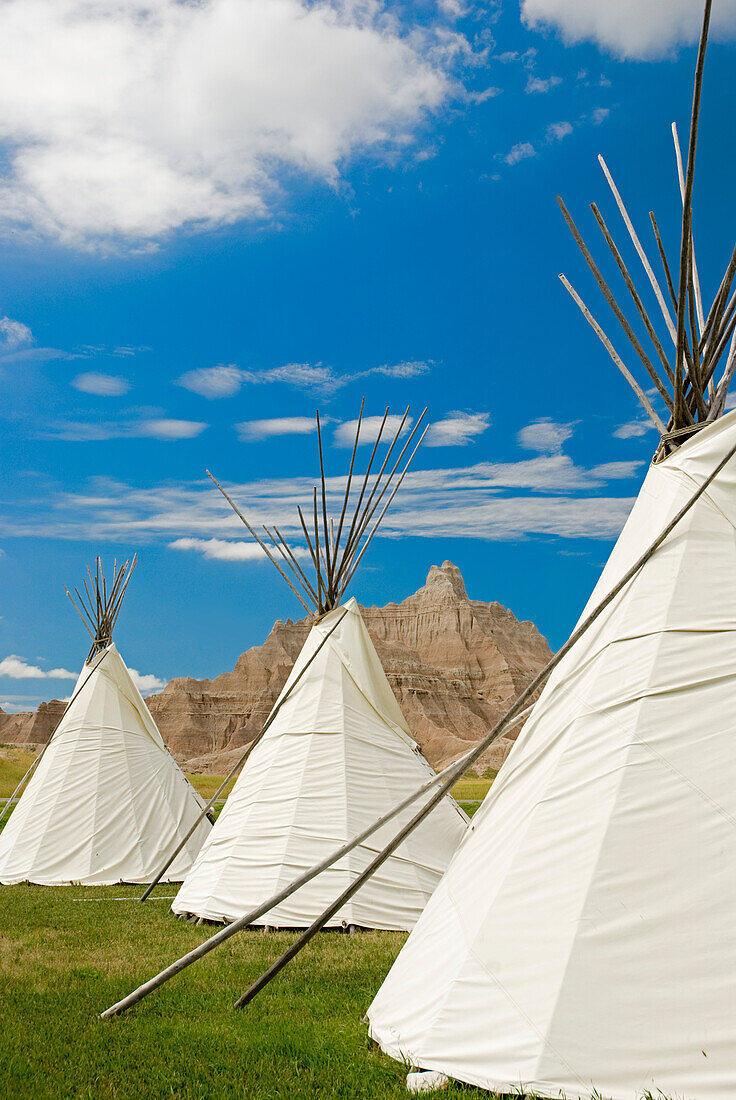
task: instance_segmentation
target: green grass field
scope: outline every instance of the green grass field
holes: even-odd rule
[[[351,937],[337,933],[323,933],[245,1010],[233,1011],[233,1001],[282,951],[294,934],[252,931],[241,934],[180,975],[125,1016],[105,1023],[97,1018],[99,1012],[211,934],[212,929],[183,923],[170,914],[168,901],[113,901],[119,897],[137,897],[140,887],[47,888],[22,886],[0,888],[0,1095],[48,1100],[70,1097],[92,1100],[175,1097],[201,1100],[331,1098],[405,1098],[405,1068],[383,1055],[369,1040],[362,1017],[405,938],[403,934],[368,932]],[[486,1092],[454,1086],[443,1096],[489,1097]],[[160,894],[173,895],[172,886],[163,886]]]
[[[405,1097],[405,1068],[383,1055],[369,1040],[361,1019],[405,938],[402,934],[370,932],[351,937],[335,933],[320,934],[248,1009],[236,1013],[232,1002],[282,951],[294,934],[251,931],[237,937],[180,976],[125,1017],[102,1023],[97,1013],[211,934],[211,929],[179,922],[170,912],[168,899],[137,904],[140,887],[47,888],[22,885],[0,889],[0,1096],[47,1098],[77,1097],[91,1100],[172,1097],[213,1100],[326,1097],[375,1098]],[[0,746],[0,797],[9,797],[33,759],[33,754],[13,746]],[[458,785],[458,793],[472,800],[484,794],[489,782],[472,778]],[[203,796],[211,797],[222,778],[196,774],[189,777]],[[485,1093],[453,1085],[454,1095],[486,1097]],[[174,895],[175,887],[162,885],[159,895]],[[465,805],[471,814],[478,806],[473,800]]]

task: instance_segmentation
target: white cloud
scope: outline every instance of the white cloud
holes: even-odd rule
[[[448,16],[453,19],[458,19],[463,17],[471,11],[470,5],[460,0],[438,0],[438,7]]]
[[[15,679],[58,679],[77,680],[78,674],[62,668],[57,668],[45,670],[36,665],[32,665],[22,658],[15,655],[9,655],[0,661],[0,676]]]
[[[573,132],[573,125],[568,121],[560,121],[548,125],[546,132],[548,141],[552,142],[556,142],[560,141]]]
[[[553,88],[557,86],[561,83],[561,78],[554,76],[544,79],[530,75],[525,90],[527,94],[546,94]]]
[[[431,363],[423,361],[405,361],[392,365],[386,365],[370,368],[363,372],[360,372],[352,377],[357,379],[368,375],[375,374],[383,375],[389,377],[403,379],[412,378],[427,374],[431,369]]]
[[[0,7],[0,141],[4,146],[0,210],[5,225],[82,246],[106,241],[148,243],[177,228],[220,226],[245,218],[265,218],[282,204],[281,184],[291,173],[334,187],[351,158],[406,150],[429,116],[461,92],[451,70],[475,59],[468,41],[440,19],[435,23],[402,25],[400,13],[378,0],[204,0],[6,0]]]
[[[75,377],[70,384],[79,391],[99,396],[120,396],[128,392],[130,388],[130,383],[122,377],[95,372],[86,372]]]
[[[248,421],[234,425],[241,440],[247,442],[257,441],[274,436],[313,434],[316,430],[316,421],[314,417],[289,417]]]
[[[574,425],[555,422],[547,418],[542,418],[520,429],[517,437],[520,445],[525,449],[551,455],[560,454],[564,443],[573,435]]]
[[[397,379],[409,379],[426,374],[431,370],[432,362],[420,361],[403,361],[395,364],[386,364],[355,372],[338,374],[331,368],[321,364],[293,363],[257,371],[242,369],[233,364],[198,369],[187,372],[178,379],[176,384],[209,399],[233,396],[246,384],[260,385],[285,384],[297,389],[324,396],[330,396],[348,384],[372,375],[380,375]]]
[[[363,418],[361,423],[360,444],[371,444],[375,443],[383,421],[383,416],[369,416]],[[333,437],[335,445],[341,447],[353,447],[358,424],[358,420],[351,420],[343,423],[336,428]],[[391,414],[387,416],[381,437],[382,443],[391,441],[399,429],[403,416]],[[410,431],[414,420],[408,416],[402,429],[402,436]]]
[[[594,124],[599,125],[610,115],[610,108],[598,107],[592,113],[592,120]]]
[[[352,380],[352,376],[337,377],[331,367],[325,367],[320,364],[298,363],[290,363],[282,366],[259,371],[242,371],[241,376],[244,382],[257,385],[280,383],[311,392],[331,393],[340,388],[348,380]]]
[[[648,420],[635,420],[621,425],[612,432],[613,436],[621,439],[638,438],[643,436],[653,429],[653,424]]]
[[[537,152],[534,146],[528,142],[521,142],[514,145],[504,159],[507,164],[512,165],[517,163],[523,160],[532,158],[536,156]]]
[[[240,562],[263,561],[267,560],[265,553],[257,543],[213,538],[209,539],[185,538],[176,539],[168,545],[172,549],[198,552],[206,559],[233,562]],[[296,559],[311,560],[309,552],[306,548],[295,546],[289,546]],[[273,556],[280,561],[279,553],[272,549]]]
[[[619,463],[584,469],[563,453],[551,453],[508,462],[480,462],[473,465],[410,471],[381,530],[387,536],[401,534],[407,509],[406,529],[428,536],[440,512],[461,519],[463,537],[482,538],[500,537],[500,517],[514,516],[513,523],[521,523],[521,517],[529,514],[533,532],[544,519],[545,502],[565,500],[566,504],[549,504],[558,517],[575,515],[575,523],[588,522],[591,538],[612,525],[606,514],[620,515],[626,505],[598,495],[608,481],[639,473],[642,463]],[[233,542],[243,539],[244,527],[208,481],[136,487],[107,478],[94,478],[69,492],[25,497],[15,506],[6,506],[0,519],[1,537],[49,537],[94,541],[151,541],[194,540],[181,547],[205,553],[205,545],[214,540],[208,553],[248,557],[259,552],[246,540],[248,550],[230,549]],[[214,471],[257,530],[262,523],[274,524],[297,545],[302,538],[295,506],[311,506],[313,487],[319,474],[316,467],[292,478],[268,478],[242,483],[226,483],[221,471]],[[327,474],[327,506],[332,515],[340,512],[345,490],[348,455],[344,455],[339,476]],[[601,499],[604,511],[599,522],[595,512]],[[566,529],[559,519],[561,533]]]
[[[639,470],[643,464],[641,460],[632,460],[628,461],[614,461],[597,465],[591,468],[590,472],[592,476],[598,478],[602,481],[619,480],[626,480],[637,476]]]
[[[160,419],[143,420],[139,423],[134,434],[161,440],[175,440],[190,439],[199,435],[209,426],[205,423],[185,420],[164,418]]]
[[[0,353],[7,353],[31,344],[33,340],[32,333],[29,327],[21,322],[12,319],[8,317],[0,317]]]
[[[663,56],[681,44],[697,42],[702,22],[702,4],[689,0],[668,0],[667,4],[658,0],[602,0],[522,0],[522,16],[527,25],[532,27],[551,26],[559,29],[568,41],[592,40],[617,55],[638,58]],[[736,33],[736,0],[721,0],[713,6],[712,26],[715,37],[732,39]]]
[[[40,438],[52,439],[73,442],[91,442],[127,438],[151,438],[163,441],[176,441],[198,437],[208,426],[207,423],[177,419],[157,418],[114,422],[84,422],[76,421],[55,423],[38,434]]]
[[[166,686],[166,682],[152,674],[142,674],[130,666],[128,670],[134,683],[143,696],[145,696],[155,690],[159,690]]]
[[[458,411],[449,413],[445,418],[432,424],[423,444],[428,447],[453,446],[464,446],[471,442],[479,435],[486,431],[490,424],[490,417],[488,413],[482,412],[471,413]]]
[[[192,370],[187,372],[178,379],[176,384],[209,399],[225,397],[234,395],[240,390],[243,380],[243,372],[234,365],[230,364]]]

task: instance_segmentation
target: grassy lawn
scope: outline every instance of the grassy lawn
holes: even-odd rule
[[[209,935],[213,930],[180,922],[169,912],[169,903],[102,900],[139,895],[140,887],[47,888],[24,886],[0,887],[0,1095],[53,1100],[61,1098],[191,1098],[195,1100],[346,1098],[405,1098],[405,1068],[383,1055],[369,1040],[361,1019],[405,938],[403,934],[370,932],[351,937],[334,932],[319,935],[247,1009],[235,1012],[231,1003],[277,956],[292,939],[292,933],[244,932],[173,980],[123,1017],[102,1023],[98,1013]],[[442,1094],[489,1099],[485,1092],[454,1085]],[[161,895],[174,894],[172,886],[163,886]]]

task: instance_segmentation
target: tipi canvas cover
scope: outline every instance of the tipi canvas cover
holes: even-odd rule
[[[0,882],[6,884],[28,881],[44,885],[138,883],[150,881],[199,815],[203,804],[167,750],[150,713],[114,643],[88,660],[81,674],[70,705],[0,838]],[[167,873],[167,881],[182,880],[212,826],[205,817]]]
[[[183,884],[172,907],[175,913],[190,913],[215,920],[234,920],[336,849],[434,773],[412,739],[355,602],[352,598],[346,605],[325,615],[312,629],[279,699],[286,699],[270,727],[253,750],[213,830]],[[333,918],[332,924],[401,930],[413,927],[465,832],[468,819],[449,797],[434,813]],[[261,924],[283,927],[306,927],[361,872],[398,826],[396,820],[266,914]],[[292,692],[291,686],[340,616],[341,620]],[[413,815],[409,807],[401,822]]]
[[[692,1100],[731,1100],[736,1093],[736,462],[733,458],[654,555],[559,664],[445,875],[368,1011],[371,1034],[393,1057],[502,1093],[524,1089],[542,1095],[633,1100],[644,1091]],[[736,443],[735,412],[700,432],[650,472],[588,606],[599,603]]]

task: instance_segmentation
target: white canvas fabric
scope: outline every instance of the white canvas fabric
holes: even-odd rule
[[[175,913],[189,913],[215,920],[233,920],[267,898],[353,836],[434,774],[412,739],[355,602],[352,598],[344,607],[329,613],[312,629],[280,697],[284,697],[339,616],[348,611],[289,696],[250,757],[172,907]],[[402,930],[412,928],[444,871],[467,826],[467,817],[449,797],[333,919],[331,925],[351,924],[373,928]],[[348,885],[414,812],[412,808],[263,917],[260,924],[283,927],[306,927]]]
[[[736,1080],[736,458],[726,467],[667,540],[558,666],[438,888],[369,1009],[370,1033],[393,1057],[502,1093],[525,1088],[542,1096],[592,1097],[633,1100],[645,1091],[688,1100],[733,1100]],[[636,504],[587,607],[591,611],[650,544],[736,442],[736,414],[730,413],[649,471]]]
[[[114,643],[82,669],[72,701],[0,837],[0,882],[6,884],[28,881],[42,885],[136,883],[150,882],[193,823],[204,805],[165,747],[160,734]],[[180,881],[185,875],[212,825],[205,817],[161,881]]]

